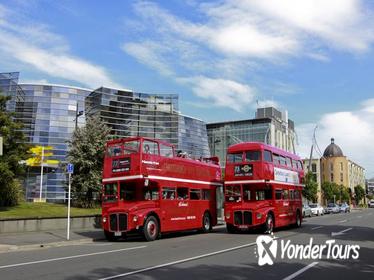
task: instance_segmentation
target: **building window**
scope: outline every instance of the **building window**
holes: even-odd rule
[[[332,162],[330,164],[330,171],[333,172],[334,168],[334,166]]]
[[[340,170],[343,171],[343,164],[344,163],[340,162]]]
[[[343,183],[343,173],[340,173],[340,182]]]
[[[317,172],[317,167],[315,163],[313,163],[312,166],[312,172],[315,173]]]
[[[334,174],[332,172],[330,175],[330,181],[333,182],[334,180]]]

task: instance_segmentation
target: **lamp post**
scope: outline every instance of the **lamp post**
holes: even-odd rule
[[[78,110],[79,105],[78,102],[78,100],[76,106],[76,110],[75,125],[75,131],[77,128],[78,122],[78,118],[83,115],[84,110],[83,112],[83,110],[81,111]]]

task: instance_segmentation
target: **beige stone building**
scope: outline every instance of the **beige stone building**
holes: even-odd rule
[[[353,194],[354,192],[354,186],[360,185],[365,189],[365,169],[346,157],[339,146],[335,144],[334,138],[332,138],[331,143],[327,146],[321,159],[312,159],[311,169],[314,178],[318,185],[318,190],[317,194],[318,198],[318,203],[325,204],[323,199],[321,187],[324,182],[332,182],[350,189]],[[304,159],[304,171],[309,172],[309,159]]]

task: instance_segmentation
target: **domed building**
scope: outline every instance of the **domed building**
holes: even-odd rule
[[[365,181],[364,168],[355,163],[347,158],[344,154],[341,148],[335,143],[335,139],[331,137],[331,142],[326,148],[321,159],[321,182],[331,182],[350,188],[353,193],[354,191],[354,187],[358,185],[365,186]]]

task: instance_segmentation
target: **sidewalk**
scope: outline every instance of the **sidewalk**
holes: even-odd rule
[[[0,234],[0,253],[5,252],[14,251],[20,249],[29,249],[41,247],[66,245],[68,243],[87,242],[91,242],[97,240],[103,240],[104,236],[103,232],[101,229],[91,230],[88,231],[80,230],[70,231],[70,241],[66,241],[66,230],[60,230],[40,232],[11,233]]]

